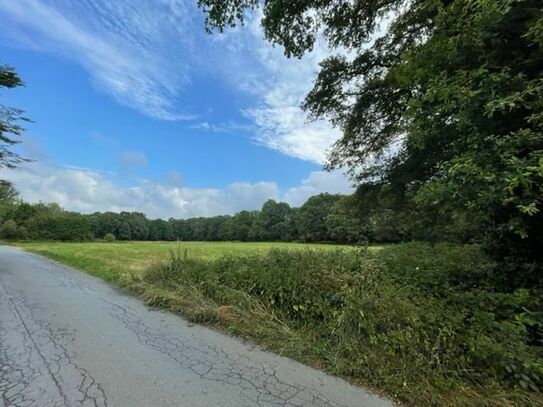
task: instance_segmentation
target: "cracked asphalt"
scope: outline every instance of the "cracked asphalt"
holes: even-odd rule
[[[65,406],[98,407],[160,407],[165,406],[210,407],[214,406],[233,407],[249,406],[390,407],[392,403],[367,391],[283,357],[260,350],[254,346],[202,326],[194,325],[171,313],[149,309],[140,301],[93,277],[15,248],[2,246],[0,250],[0,407],[48,407]]]

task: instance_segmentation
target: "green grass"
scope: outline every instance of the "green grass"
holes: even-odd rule
[[[37,242],[16,243],[16,245],[31,252],[45,256],[109,281],[113,281],[141,274],[148,267],[155,262],[168,259],[171,251],[184,250],[193,258],[208,260],[216,259],[224,255],[240,255],[266,252],[272,248],[294,250],[314,249],[319,250],[331,250],[349,246],[276,242],[137,242],[93,243]]]

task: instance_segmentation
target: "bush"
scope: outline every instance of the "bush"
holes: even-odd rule
[[[151,302],[175,308],[196,319],[221,324],[232,332],[255,338],[275,350],[324,368],[333,373],[379,388],[413,406],[470,405],[493,406],[543,405],[541,392],[543,369],[541,300],[535,293],[523,290],[506,293],[493,290],[491,274],[493,264],[486,259],[477,246],[401,244],[375,252],[366,249],[322,252],[273,250],[268,253],[236,257],[228,256],[212,261],[197,260],[180,253],[173,254],[169,263],[152,266],[144,276],[144,281],[152,290]],[[191,304],[198,304],[198,312],[194,312]]]
[[[104,240],[107,242],[111,242],[110,243],[115,241],[116,239],[115,235],[112,234],[112,233],[108,233],[104,236]]]
[[[0,229],[0,236],[1,238],[10,240],[13,239],[17,239],[19,235],[19,230],[15,221],[14,221],[10,219],[3,223]]]
[[[17,238],[21,240],[26,240],[29,238],[29,234],[27,230],[24,226],[20,226],[17,231]]]

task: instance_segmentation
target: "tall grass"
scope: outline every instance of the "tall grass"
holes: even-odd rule
[[[307,251],[273,250],[263,253],[221,257],[207,260],[193,258],[185,251],[173,252],[169,261],[152,264],[140,280],[132,283],[149,303],[179,311],[192,320],[221,326],[231,333],[252,338],[266,347],[359,383],[378,389],[408,405],[417,406],[543,406],[542,386],[543,360],[541,337],[541,303],[539,297],[525,289],[506,293],[493,291],[492,266],[476,246],[403,244],[376,251],[361,250]]]

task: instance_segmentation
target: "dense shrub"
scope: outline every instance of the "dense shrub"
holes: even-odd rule
[[[24,226],[20,226],[17,231],[17,238],[21,240],[25,240],[29,238],[29,235],[27,230]]]
[[[5,221],[0,228],[0,237],[4,239],[17,239],[19,236],[19,230],[15,221],[14,221],[10,219],[6,221]]]
[[[107,242],[114,242],[116,239],[115,235],[112,234],[112,233],[108,233],[104,236],[104,240]]]
[[[145,275],[144,282],[155,290],[151,301],[176,308],[197,319],[220,323],[232,331],[256,338],[276,350],[325,368],[330,371],[382,389],[411,405],[489,405],[543,405],[541,392],[543,369],[541,301],[539,297],[527,290],[504,292],[495,291],[489,271],[494,266],[482,254],[477,246],[402,244],[375,251],[365,249],[327,252],[273,250],[268,253],[236,257],[228,256],[212,261],[195,260],[185,253],[174,253],[168,263],[153,266]],[[191,308],[195,301],[202,312],[194,314]]]

